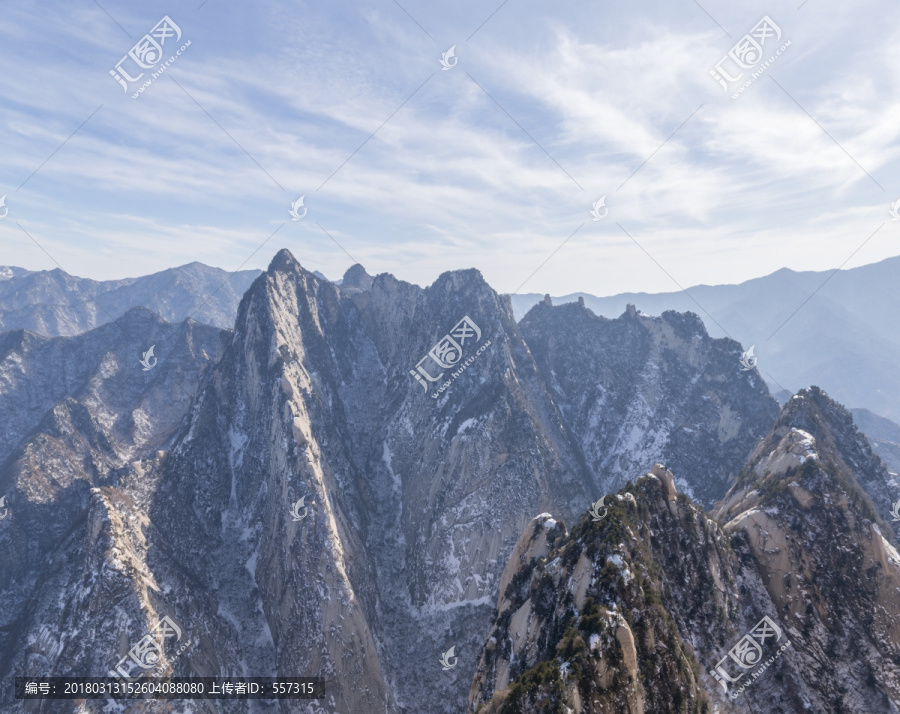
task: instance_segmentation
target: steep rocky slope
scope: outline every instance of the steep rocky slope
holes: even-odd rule
[[[756,572],[772,600],[782,626],[793,644],[790,659],[798,689],[787,699],[773,695],[764,698],[769,711],[776,711],[779,700],[825,712],[896,712],[900,694],[900,563],[890,523],[885,521],[891,499],[900,496],[897,485],[852,422],[848,412],[815,387],[798,393],[785,407],[772,433],[754,454],[740,478],[712,515],[722,521],[746,570]]]
[[[184,421],[201,375],[221,353],[220,330],[188,321],[179,326],[170,325],[145,309],[134,309],[112,323],[72,338],[44,338],[22,331],[0,335],[0,403],[5,414],[0,492],[4,497],[4,515],[0,523],[0,673],[46,671],[106,674],[105,670],[78,667],[79,660],[69,656],[71,646],[92,650],[92,635],[79,634],[85,612],[73,606],[103,572],[102,550],[97,550],[90,514],[98,508],[97,487],[115,490],[125,474],[141,471],[141,459],[155,459]],[[143,370],[138,359],[156,341],[158,358],[152,370]],[[129,530],[147,517],[133,509],[123,528]]]
[[[535,306],[518,325],[559,408],[565,423],[596,483],[605,491],[613,490],[657,461],[664,461],[678,476],[678,487],[708,507],[724,495],[734,474],[734,465],[742,462],[771,425],[779,409],[757,371],[740,369],[741,345],[729,339],[711,340],[697,315],[665,312],[659,319],[643,315],[630,305],[623,316],[614,320],[599,317],[577,302],[554,307],[544,303]]]
[[[309,712],[461,712],[499,596],[504,565],[533,514],[548,511],[573,520],[632,464],[649,469],[651,456],[697,465],[689,483],[722,490],[721,472],[737,473],[767,413],[777,409],[756,374],[739,369],[740,346],[730,341],[709,341],[692,315],[647,318],[631,315],[614,322],[545,305],[519,330],[508,304],[474,270],[446,273],[425,290],[354,266],[337,286],[305,270],[284,250],[246,292],[220,358],[202,377],[186,423],[163,456],[145,458],[79,496],[67,530],[47,541],[56,565],[33,590],[33,607],[11,623],[7,677],[35,667],[47,673],[103,674],[126,663],[130,645],[172,618],[182,635],[163,663],[179,674],[317,674],[329,680],[326,699],[282,708]],[[591,384],[594,398],[634,416],[625,435],[611,423],[579,418],[578,383]],[[561,353],[576,330],[585,330],[590,359],[578,362]],[[612,474],[595,458],[605,448],[620,471]],[[53,509],[70,503],[66,493],[49,497]],[[566,379],[555,378],[550,359],[559,359]],[[686,701],[700,701],[694,690],[685,690]],[[630,410],[630,402],[655,408]]]
[[[510,714],[514,712],[651,712],[702,711],[733,712],[897,712],[900,699],[900,562],[890,528],[876,512],[860,481],[874,491],[887,474],[843,409],[816,388],[803,391],[786,405],[771,433],[758,446],[736,484],[709,517],[682,494],[676,494],[673,475],[661,465],[584,518],[568,533],[547,514],[535,518],[524,532],[503,575],[501,600],[470,691],[470,711]]]
[[[867,409],[858,408],[850,410],[856,423],[861,431],[866,435],[875,453],[881,458],[893,474],[900,474],[900,426],[889,420],[873,413]]]
[[[873,508],[872,521],[884,523],[879,519],[890,519],[891,505],[900,498],[900,483],[886,468],[884,462],[877,456],[867,438],[857,427],[850,412],[817,387],[802,390],[785,405],[775,424],[774,431],[758,445],[749,461],[715,512],[724,515],[732,511],[734,500],[765,475],[765,467],[760,465],[764,454],[772,451],[785,436],[788,428],[801,430],[809,435],[815,444],[815,450],[827,464],[832,464],[836,472],[852,475],[854,487],[861,487],[868,498],[864,501]],[[894,527],[895,535],[900,535],[900,521]]]

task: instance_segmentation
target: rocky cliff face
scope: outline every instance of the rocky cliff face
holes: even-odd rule
[[[889,527],[876,512],[861,482],[873,489],[886,473],[841,407],[815,388],[803,391],[784,407],[774,428],[753,453],[739,480],[710,515],[675,490],[672,474],[660,466],[583,519],[568,533],[547,514],[534,519],[524,533],[502,577],[505,588],[469,694],[471,712],[658,712],[675,711],[764,712],[896,712],[900,695],[898,625],[900,562]]]
[[[584,463],[603,492],[614,490],[658,461],[664,461],[678,476],[678,487],[708,507],[724,495],[734,473],[734,464],[743,462],[761,437],[768,431],[779,409],[757,372],[740,370],[741,345],[729,339],[710,339],[697,315],[666,312],[658,319],[639,313],[631,305],[619,319],[611,320],[596,315],[576,302],[554,307],[537,304],[521,321],[520,328]]]
[[[741,373],[736,343],[709,340],[691,315],[603,320],[576,306],[541,306],[517,327],[508,300],[497,295],[474,270],[446,273],[426,290],[354,267],[337,286],[304,269],[284,250],[245,294],[219,359],[198,381],[185,423],[161,458],[151,452],[108,479],[88,480],[66,529],[45,539],[56,567],[31,588],[36,605],[29,613],[7,612],[10,656],[4,673],[103,674],[126,661],[131,644],[170,621],[179,624],[178,648],[166,651],[162,667],[180,674],[309,674],[330,680],[325,701],[291,705],[291,712],[462,712],[497,603],[515,577],[503,569],[534,514],[548,511],[573,522],[614,483],[651,468],[653,456],[695,468],[678,481],[709,498],[725,489],[724,473],[738,473],[767,415],[774,420],[776,408],[755,373]],[[604,701],[636,708],[665,701],[672,677],[686,707],[703,702],[690,651],[707,636],[677,634],[664,615],[703,624],[727,610],[732,594],[714,607],[658,605],[671,586],[651,565],[673,545],[643,530],[652,550],[631,554],[629,532],[617,529],[614,555],[640,557],[648,590],[624,583],[616,613],[601,632],[604,647],[618,647],[635,680]],[[689,523],[690,533],[668,557],[690,559],[703,542],[728,547],[695,505],[675,501],[672,475],[660,471],[660,518]],[[641,684],[642,657],[658,655],[658,641],[682,654],[651,683]],[[507,682],[533,654],[534,648],[509,659]],[[692,579],[731,582],[729,573],[714,576],[698,562]],[[648,608],[646,630],[625,615],[630,606]],[[599,675],[611,684],[622,665],[618,660]],[[47,496],[54,509],[71,503],[66,493]],[[624,494],[612,512],[637,507]],[[522,607],[514,590],[507,609]],[[596,617],[604,603],[595,592]],[[555,548],[560,529],[545,544]],[[71,603],[54,613],[55,602]]]
[[[326,705],[341,711],[457,711],[473,668],[479,630],[487,627],[501,564],[527,519],[523,514],[554,496],[548,480],[567,485],[553,505],[568,510],[589,494],[548,399],[538,390],[539,377],[500,299],[474,272],[446,275],[425,291],[384,276],[347,275],[340,289],[303,270],[288,254],[280,254],[264,277],[247,294],[239,312],[237,335],[200,397],[187,435],[174,450],[162,477],[171,500],[161,494],[152,519],[176,537],[179,562],[199,579],[218,582],[216,604],[203,617],[217,619],[224,600],[236,615],[222,647],[243,651],[260,637],[246,617],[255,610],[273,635],[266,657],[252,660],[251,668],[264,661],[274,671],[317,672],[336,682]],[[481,336],[460,337],[468,359],[485,348],[434,400],[409,373],[437,341],[467,315]],[[446,675],[438,657],[454,646],[461,662]],[[290,506],[303,496],[307,514],[299,523],[292,520]],[[222,557],[209,557],[212,543]]]
[[[103,636],[91,628],[112,617],[121,590],[153,578],[136,560],[123,559],[118,585],[102,597],[110,571],[105,556],[115,561],[117,547],[124,553],[135,549],[125,541],[141,541],[148,516],[135,496],[148,488],[141,478],[147,466],[157,461],[183,423],[201,376],[221,354],[221,330],[188,321],[179,326],[167,324],[148,310],[135,309],[109,324],[73,338],[44,338],[21,330],[0,336],[0,402],[5,415],[0,476],[4,506],[0,535],[0,673],[54,671],[65,673],[105,675],[115,648],[103,650]],[[144,371],[139,360],[153,343],[157,346],[152,368]],[[10,706],[8,691],[3,691],[4,710]],[[109,637],[125,636],[125,631],[116,629]],[[133,643],[144,634],[133,630]],[[126,486],[133,477],[137,490]]]
[[[712,515],[724,523],[745,569],[756,573],[771,599],[784,630],[792,642],[789,660],[797,689],[787,700],[797,709],[811,702],[813,710],[836,712],[896,711],[900,696],[900,562],[890,524],[885,522],[892,494],[896,501],[898,488],[844,409],[816,388],[801,391],[785,407],[769,437],[751,459],[741,477]],[[765,699],[772,711],[780,699],[774,695]]]

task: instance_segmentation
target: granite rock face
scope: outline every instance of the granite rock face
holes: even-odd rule
[[[708,508],[725,494],[736,469],[769,429],[779,409],[756,370],[742,371],[740,367],[741,346],[730,339],[710,339],[696,314],[667,312],[657,319],[638,312],[631,304],[619,319],[601,318],[576,302],[553,307],[543,303],[532,308],[519,325],[583,463],[604,491],[613,491],[660,460],[677,473],[678,487]]]
[[[0,335],[0,403],[4,417],[0,488],[4,501],[0,529],[0,667],[6,684],[14,673],[54,672],[105,677],[115,652],[128,641],[135,645],[145,633],[140,630],[141,609],[134,602],[121,617],[115,613],[133,593],[159,589],[146,561],[150,480],[145,478],[162,459],[184,420],[202,377],[222,352],[221,330],[189,321],[173,326],[147,310],[138,307],[111,323],[72,338],[44,338],[22,330]],[[3,687],[3,710],[13,710],[11,687]],[[144,370],[139,362],[152,345],[155,349]]]
[[[128,343],[135,362],[154,343],[160,365],[145,373],[137,363],[127,378],[185,377],[180,383],[161,381],[152,396],[131,395],[116,369],[97,369],[23,412],[33,421],[79,394],[77,385],[88,380],[94,393],[67,422],[66,437],[87,464],[78,478],[55,485],[55,440],[9,441],[8,450],[30,449],[31,476],[9,480],[11,516],[0,524],[4,580],[0,608],[4,678],[28,672],[95,675],[130,666],[127,653],[143,636],[171,628],[159,667],[180,675],[318,675],[328,680],[324,701],[253,703],[256,712],[463,712],[500,601],[521,610],[509,558],[532,560],[564,536],[563,520],[574,523],[600,498],[650,469],[661,532],[673,523],[690,523],[691,538],[657,544],[666,558],[689,561],[698,547],[725,549],[727,539],[681,491],[688,490],[707,505],[725,493],[778,412],[757,373],[740,371],[738,344],[708,338],[695,315],[669,313],[654,319],[630,311],[616,320],[600,319],[580,305],[539,305],[517,326],[508,298],[497,295],[475,270],[446,273],[425,289],[354,266],[339,284],[324,281],[282,250],[241,299],[233,331],[201,339],[196,324],[183,327],[184,362],[171,358],[177,340],[144,338]],[[604,615],[603,647],[616,646],[633,678],[643,672],[643,654],[665,641],[685,654],[665,674],[684,678],[680,696],[690,704],[702,702],[705,675],[694,672],[690,653],[715,635],[681,635],[680,645],[653,594],[622,591],[622,601],[656,608],[645,632],[624,614]],[[610,665],[600,676],[619,693],[606,701],[648,711],[665,699],[665,687],[622,681]],[[735,605],[732,593],[706,604],[699,590],[683,613],[667,598],[669,616],[704,627]],[[13,350],[5,394],[23,395],[36,367]],[[689,569],[691,587],[739,578],[724,561]],[[561,522],[538,544],[520,541],[536,514],[550,512]],[[517,650],[505,676],[512,683],[520,663],[541,656],[543,641]],[[31,509],[54,525],[42,531],[25,528],[19,518]],[[621,489],[609,516],[634,506]],[[594,587],[576,558],[578,588]],[[518,618],[547,617],[549,602]],[[485,702],[500,678],[479,686]],[[78,711],[103,711],[102,703],[88,701]],[[145,711],[165,711],[159,702],[142,704]],[[661,599],[669,587],[654,574]],[[110,442],[116,457],[101,460]],[[632,536],[617,530],[617,546]],[[33,489],[42,478],[54,488]]]
[[[803,390],[785,405],[772,430],[757,447],[724,499],[708,515],[682,493],[672,497],[668,472],[661,465],[616,495],[602,512],[582,518],[569,533],[547,513],[530,522],[503,574],[504,590],[469,693],[469,711],[498,714],[518,712],[829,712],[897,712],[900,699],[900,563],[894,532],[885,520],[882,493],[897,487],[843,408],[817,388]]]

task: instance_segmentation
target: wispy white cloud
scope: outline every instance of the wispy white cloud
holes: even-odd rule
[[[473,2],[451,9],[423,3],[403,3],[435,38],[434,42],[392,3],[286,4],[277,0],[248,7],[217,0],[202,11],[140,11],[103,4],[136,38],[166,12],[179,22],[193,45],[168,71],[202,108],[165,75],[134,101],[107,74],[133,42],[98,9],[57,5],[38,16],[25,1],[11,3],[0,55],[18,66],[0,77],[0,92],[14,100],[0,108],[6,151],[0,184],[15,215],[69,270],[92,277],[119,277],[196,259],[234,269],[282,222],[285,226],[251,264],[261,268],[285,244],[310,266],[337,277],[351,261],[315,224],[316,220],[372,272],[388,271],[413,282],[428,283],[446,269],[477,266],[499,290],[513,290],[582,223],[586,224],[524,288],[540,292],[670,290],[668,279],[618,227],[618,221],[684,285],[746,279],[784,266],[819,269],[838,265],[883,219],[900,185],[890,185],[900,148],[897,106],[899,32],[872,18],[892,12],[886,2],[868,0],[853,13],[832,0],[820,0],[780,21],[793,44],[769,72],[840,144],[843,151],[765,75],[735,101],[707,76],[712,64],[769,9],[702,3],[733,34],[732,40],[689,2],[680,10],[661,4],[604,8],[605,17],[528,1],[497,14],[469,43],[465,39],[489,13]],[[52,268],[9,218],[0,224],[0,237],[11,247],[2,262]],[[896,224],[888,225],[856,259],[876,260],[895,253]],[[101,103],[104,108],[19,191],[14,190]],[[286,208],[303,193],[310,211],[303,223],[290,223]],[[606,193],[611,213],[602,224],[591,221],[590,204]],[[455,41],[461,64],[443,73],[437,59]],[[848,157],[848,153],[884,185],[882,192]],[[666,138],[702,104],[702,108],[671,138]]]

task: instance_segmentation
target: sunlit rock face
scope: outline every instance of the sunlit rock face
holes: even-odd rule
[[[446,273],[426,290],[356,266],[336,285],[306,270],[284,250],[242,297],[233,331],[206,340],[195,325],[185,336],[181,361],[159,351],[160,364],[145,375],[193,375],[184,398],[164,379],[153,395],[110,408],[111,401],[86,403],[65,429],[82,460],[83,486],[37,494],[26,485],[48,477],[57,442],[47,437],[29,446],[32,479],[11,490],[12,516],[0,524],[6,562],[28,562],[29,580],[15,579],[17,606],[4,605],[7,639],[5,677],[35,667],[50,673],[106,674],[168,616],[182,631],[177,647],[167,649],[162,665],[178,675],[307,674],[326,678],[326,699],[296,704],[300,712],[463,712],[482,651],[509,585],[505,570],[519,543],[530,560],[542,547],[519,540],[537,513],[575,524],[605,493],[611,514],[641,501],[607,494],[646,472],[667,518],[691,522],[707,537],[701,508],[683,505],[685,490],[708,502],[723,495],[778,411],[757,375],[739,371],[740,346],[729,340],[711,340],[692,315],[645,316],[633,311],[609,321],[577,305],[538,305],[521,324],[514,323],[508,298],[496,294],[475,270]],[[636,678],[648,637],[621,610],[604,614],[603,647],[614,642]],[[574,602],[599,604],[592,558],[585,554],[572,564]],[[610,700],[650,712],[664,693],[631,683]],[[111,435],[133,422],[139,448],[116,450],[115,468],[98,466]],[[21,531],[17,513],[45,498],[53,529]],[[544,611],[540,599],[524,608],[524,598],[511,613],[524,628]],[[91,383],[110,389],[119,371],[104,368]],[[540,653],[526,638],[516,653],[516,663]],[[668,641],[662,615],[653,625],[652,641]],[[680,696],[700,702],[697,674]],[[709,565],[711,583],[728,578],[726,565]],[[601,676],[612,683],[617,672],[607,660]],[[506,681],[513,682],[518,665],[510,660]],[[688,676],[682,660],[668,673]]]
[[[655,462],[663,463],[675,473],[680,489],[708,508],[726,493],[734,474],[770,427],[778,412],[778,406],[756,371],[740,371],[741,346],[729,339],[710,339],[697,315],[666,312],[656,319],[637,312],[632,306],[620,317],[613,320],[598,316],[576,302],[554,307],[539,303],[522,320],[519,326],[585,465],[604,492],[616,489],[645,472]]]
[[[661,465],[608,500],[605,513],[584,516],[569,532],[549,514],[542,514],[527,526],[503,575],[505,588],[470,690],[469,711],[502,714],[524,711],[721,712],[897,712],[898,684],[900,561],[893,533],[868,492],[894,488],[891,478],[843,409],[817,389],[804,390],[786,405],[722,502],[708,515],[683,494],[672,494],[670,476]]]

